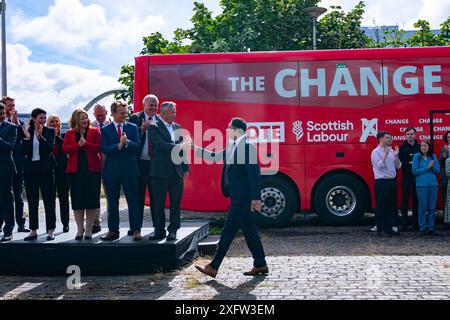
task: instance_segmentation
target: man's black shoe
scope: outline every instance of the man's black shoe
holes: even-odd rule
[[[69,232],[69,228],[70,227],[66,226],[64,227],[63,228],[63,233],[68,233]]]
[[[106,241],[113,241],[119,239],[120,237],[119,233],[112,232],[108,232],[105,236],[100,237],[101,240]]]
[[[101,226],[95,226],[95,224],[92,228],[92,233],[95,234],[101,232]]]
[[[1,239],[0,241],[3,242],[11,241],[13,238],[12,234],[8,234],[10,235],[4,235]]]
[[[150,236],[149,235],[148,240],[161,240],[166,238],[166,235],[164,234],[155,234]]]
[[[23,226],[19,226],[17,232],[22,233],[29,232],[31,231]]]
[[[134,231],[130,230],[128,230],[127,235],[129,236],[133,236],[134,235]]]
[[[388,230],[385,232],[393,236],[400,236],[400,232],[396,231],[398,232],[392,230]]]
[[[384,231],[377,231],[377,236],[382,237],[392,237],[392,235]]]
[[[167,235],[167,240],[169,241],[176,240],[176,231],[173,231],[169,232],[168,237]]]

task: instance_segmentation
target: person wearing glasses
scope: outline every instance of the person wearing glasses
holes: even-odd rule
[[[267,274],[269,270],[265,259],[265,255],[255,220],[255,211],[259,212],[262,206],[261,201],[260,169],[258,164],[256,148],[252,144],[248,143],[245,133],[247,128],[246,122],[241,118],[233,118],[230,122],[227,129],[227,137],[232,141],[225,150],[218,152],[212,152],[193,145],[196,150],[196,155],[212,161],[224,161],[221,180],[222,192],[225,197],[230,197],[231,201],[230,208],[221,234],[216,253],[212,261],[204,267],[199,266],[195,266],[199,271],[211,277],[215,278],[222,262],[238,230],[242,229],[247,244],[252,254],[254,260],[253,267],[250,271],[243,273],[247,276],[254,276],[260,274]]]
[[[152,150],[152,145],[150,137],[150,132],[149,128],[152,123],[156,123],[159,118],[156,114],[158,110],[159,99],[155,95],[149,94],[143,98],[143,111],[132,114],[129,119],[129,122],[136,124],[139,131],[141,141],[139,150],[137,156],[138,156],[140,175],[138,180],[139,198],[139,209],[141,224],[143,223],[143,219],[144,207],[146,191],[149,191],[151,211],[153,214],[153,206],[151,186],[150,171],[151,156]],[[132,235],[130,229],[128,235]]]
[[[140,147],[140,138],[136,124],[125,121],[127,114],[127,104],[122,101],[114,101],[111,106],[111,112],[114,119],[112,123],[102,128],[101,137],[101,150],[106,156],[103,171],[103,176],[108,204],[108,233],[100,238],[101,240],[108,241],[114,241],[120,237],[119,202],[121,186],[123,188],[128,206],[130,229],[133,233],[133,239],[137,241],[142,239],[141,232],[141,222],[139,213],[138,196],[138,185],[139,169],[136,155]]]

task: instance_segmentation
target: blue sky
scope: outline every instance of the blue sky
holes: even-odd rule
[[[16,98],[16,105],[20,112],[28,112],[36,106],[44,107],[51,113],[58,113],[66,120],[74,108],[83,106],[95,96],[118,85],[116,80],[123,64],[131,63],[142,47],[142,37],[158,30],[169,39],[177,27],[189,28],[194,0],[129,0],[125,1],[111,0],[7,0],[7,19],[8,93]],[[420,18],[430,21],[433,28],[437,28],[450,12],[450,0],[366,0],[366,12],[363,23],[365,26],[398,25],[411,30],[413,22]],[[346,10],[352,9],[359,0],[322,0],[321,6],[340,5]],[[220,13],[219,0],[203,0],[207,7],[216,14]]]

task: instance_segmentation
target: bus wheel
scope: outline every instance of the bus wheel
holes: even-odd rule
[[[260,214],[256,215],[256,221],[258,225],[268,227],[280,227],[286,225],[291,219],[297,206],[297,203],[294,190],[287,181],[279,177],[273,176],[263,176],[261,183],[261,191],[262,209]]]
[[[365,186],[356,178],[350,175],[344,174],[334,174],[323,179],[319,184],[314,194],[314,208],[322,221],[328,224],[335,225],[345,225],[354,224],[359,221],[364,214],[367,206],[367,199],[368,195]]]

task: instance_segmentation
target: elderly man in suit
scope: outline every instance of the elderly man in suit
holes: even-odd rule
[[[189,167],[185,160],[181,145],[183,138],[181,134],[182,130],[181,126],[174,122],[176,115],[176,104],[173,102],[165,102],[161,104],[160,117],[157,122],[150,125],[150,137],[152,144],[152,159],[150,167],[150,175],[152,179],[152,190],[153,194],[152,199],[154,202],[152,217],[154,229],[154,235],[149,237],[150,240],[158,240],[166,237],[165,220],[165,212],[164,212],[166,197],[169,193],[170,201],[170,223],[168,227],[168,231],[167,240],[175,240],[177,236],[177,231],[180,227],[180,209],[184,185],[184,179],[189,173]]]
[[[91,126],[95,128],[99,128],[101,130],[105,126],[109,124],[110,122],[107,118],[107,112],[106,107],[100,104],[96,104],[94,107],[94,116],[96,120],[91,123]],[[96,209],[96,210],[92,232],[93,234],[97,233],[101,231],[101,210],[100,208]],[[104,185],[103,183],[103,188],[105,189]]]
[[[17,129],[15,125],[7,122],[6,119],[6,106],[2,103],[0,103],[0,213],[1,219],[5,222],[4,233],[3,237],[1,238],[1,242],[4,242],[12,240],[12,234],[14,226],[14,203],[12,185],[13,181],[13,177],[16,172],[13,157],[13,149],[17,134]]]
[[[222,171],[222,191],[225,197],[231,197],[231,203],[225,224],[220,237],[217,251],[212,261],[204,267],[196,266],[197,269],[203,273],[215,278],[219,268],[238,230],[242,229],[245,239],[254,259],[254,267],[249,271],[244,273],[244,275],[251,276],[268,273],[269,269],[266,263],[264,250],[260,239],[253,212],[261,210],[260,171],[257,160],[256,148],[247,142],[245,134],[247,126],[244,120],[240,118],[234,118],[230,121],[227,131],[227,136],[234,142],[229,145],[227,149],[217,153],[211,152],[201,148],[195,147],[197,155],[213,161],[224,161],[224,165]]]
[[[154,207],[154,202],[152,199],[150,172],[150,168],[152,152],[152,147],[149,128],[152,123],[156,123],[159,118],[156,114],[158,109],[159,100],[155,95],[149,94],[143,98],[143,111],[130,115],[129,122],[136,124],[139,130],[141,141],[138,157],[140,173],[138,181],[139,197],[139,209],[141,224],[143,223],[143,218],[146,190],[149,193],[151,210],[153,213]],[[130,229],[128,233],[132,233]]]
[[[112,241],[119,238],[119,207],[120,189],[122,185],[126,197],[128,208],[130,227],[133,233],[133,239],[137,241],[142,239],[141,234],[141,223],[139,217],[138,196],[138,187],[137,183],[139,174],[139,170],[136,155],[140,146],[140,139],[136,125],[125,121],[127,114],[127,106],[125,102],[119,101],[114,101],[111,106],[111,111],[114,119],[112,123],[102,128],[101,133],[102,138],[101,145],[101,150],[106,156],[103,172],[103,176],[108,202],[108,224],[109,232],[100,239],[107,241]]]

